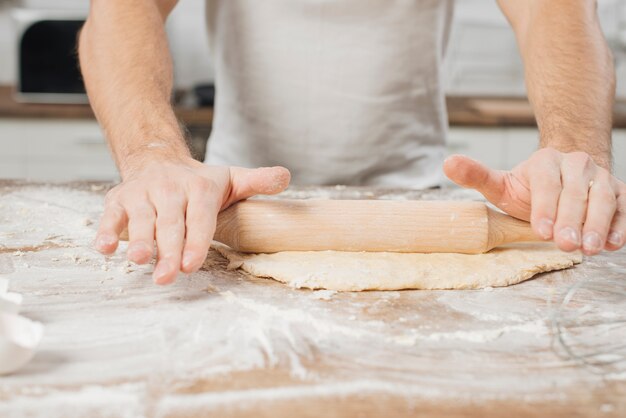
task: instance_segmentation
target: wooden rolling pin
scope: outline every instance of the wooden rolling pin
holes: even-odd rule
[[[334,200],[248,200],[237,203],[221,213],[218,218],[215,239],[241,252],[269,253],[281,251],[316,251],[323,250],[389,252],[451,252],[473,254],[486,252],[502,244],[524,241],[540,241],[527,223],[491,209],[481,202],[435,201]]]

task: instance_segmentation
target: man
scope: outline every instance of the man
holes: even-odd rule
[[[115,251],[120,233],[127,224],[130,238],[127,258],[140,264],[151,261],[155,239],[158,255],[153,279],[160,284],[172,283],[179,271],[194,272],[203,264],[215,227],[217,213],[232,203],[254,195],[279,193],[288,185],[291,173],[297,184],[351,184],[424,188],[438,185],[443,160],[446,120],[441,78],[441,64],[449,30],[452,0],[207,0],[207,15],[216,69],[217,92],[214,127],[205,164],[192,160],[171,106],[172,66],[163,25],[177,0],[92,0],[90,13],[79,41],[80,60],[91,103],[109,141],[123,181],[108,193],[95,247],[105,254]],[[462,186],[477,189],[491,202],[516,218],[529,220],[536,233],[568,252],[581,248],[588,255],[623,247],[626,234],[626,185],[611,175],[611,115],[615,86],[613,62],[599,25],[594,0],[498,0],[513,28],[524,60],[529,97],[535,110],[540,133],[540,149],[510,172],[495,171],[461,155],[448,158],[442,166],[448,177]]]

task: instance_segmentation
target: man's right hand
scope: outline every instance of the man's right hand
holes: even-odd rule
[[[238,201],[259,194],[275,194],[284,190],[289,184],[290,172],[282,167],[252,169],[208,166],[185,156],[184,160],[153,161],[125,178],[123,182],[109,191],[106,197],[104,213],[100,223],[95,243],[96,249],[104,254],[111,254],[116,250],[121,232],[127,227],[129,235],[128,259],[141,265],[152,261],[155,240],[157,251],[157,261],[153,275],[156,284],[168,284],[174,281],[179,271],[189,273],[197,271],[203,264],[215,231],[218,212]]]
[[[207,166],[191,158],[178,120],[171,103],[173,84],[173,67],[165,30],[165,22],[178,0],[116,1],[92,1],[89,14],[79,36],[79,53],[81,68],[91,105],[102,127],[124,181],[108,193],[104,213],[96,239],[96,248],[106,255],[114,252],[118,245],[120,233],[128,226],[129,236],[128,259],[138,263],[151,262],[156,240],[157,262],[153,277],[158,284],[172,283],[180,270],[188,273],[198,270],[204,261],[214,233],[218,212],[234,202],[258,194],[275,194],[286,188],[290,178],[289,172],[283,167],[252,169]]]

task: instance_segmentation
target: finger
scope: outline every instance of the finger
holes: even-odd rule
[[[552,238],[554,222],[556,218],[559,198],[562,189],[560,167],[560,162],[556,154],[541,158],[537,158],[528,172],[531,196],[531,215],[530,219],[532,227],[536,234],[546,240]]]
[[[184,213],[185,215],[185,201],[181,196],[177,196],[173,193],[167,198],[167,193],[159,199],[153,199],[153,203],[156,208],[156,228],[155,232],[157,251],[157,263],[153,275],[155,283],[163,285],[171,283],[175,280],[180,269],[185,230]]]
[[[182,259],[182,270],[186,273],[191,273],[196,271],[201,267],[205,260],[216,228],[216,221],[220,206],[221,196],[217,193],[211,193],[201,192],[202,188],[197,188],[191,192],[185,218],[186,226],[186,236]]]
[[[290,173],[285,167],[266,167],[254,169],[250,169],[237,167],[230,167],[230,173],[231,191],[223,207],[225,207],[237,201],[249,198],[258,194],[265,194],[269,195],[279,193],[286,189],[290,181]]]
[[[589,189],[589,193],[586,218],[585,219],[582,234],[582,242],[583,252],[587,255],[593,255],[598,253],[604,248],[617,205],[616,198],[616,191],[612,184],[612,179],[610,173],[602,169],[598,169],[598,173]]]
[[[497,205],[502,199],[505,189],[505,174],[501,171],[491,169],[479,162],[463,155],[454,155],[447,158],[444,163],[444,171],[447,177],[454,182],[462,187],[475,189],[485,196],[486,199]]]
[[[616,201],[616,210],[609,232],[606,245],[606,249],[610,251],[616,251],[623,247],[626,243],[626,186],[621,186]]]
[[[129,244],[127,252],[128,259],[138,264],[144,264],[151,261],[154,251],[154,235],[156,215],[154,207],[146,201],[129,207],[127,210],[129,220],[128,222]]]
[[[99,225],[98,231],[96,235],[95,246],[98,251],[104,254],[111,254],[116,250],[119,242],[119,236],[126,225],[127,221],[127,216],[123,207],[116,202],[114,203],[110,203],[105,206],[104,212]]]
[[[590,157],[583,153],[572,153],[562,160],[561,167],[561,175],[563,188],[558,201],[557,217],[555,221],[554,232],[554,239],[559,248],[564,251],[573,251],[580,248],[582,239],[581,234],[582,226],[586,216],[588,200],[589,185],[594,173],[595,169]]]

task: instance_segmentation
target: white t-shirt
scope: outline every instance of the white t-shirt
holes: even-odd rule
[[[282,165],[292,170],[292,184],[335,184],[422,188],[435,186],[441,183],[447,120],[442,83],[442,63],[450,28],[453,0],[207,0],[207,18],[212,51],[216,70],[216,102],[213,131],[208,144],[207,163],[250,167]]]

